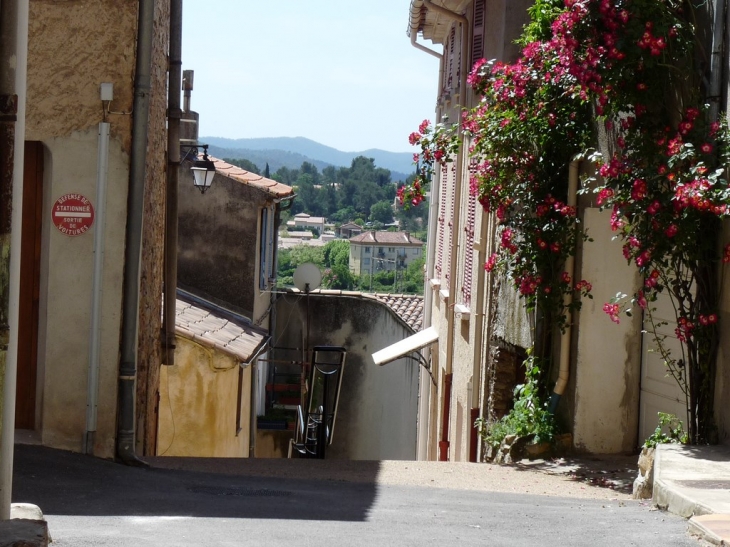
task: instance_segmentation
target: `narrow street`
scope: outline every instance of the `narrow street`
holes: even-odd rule
[[[132,468],[81,455],[34,446],[16,446],[13,501],[36,503],[44,511],[55,546],[234,546],[335,545],[360,546],[491,545],[530,546],[547,542],[563,546],[698,546],[699,542],[686,534],[686,520],[652,509],[651,504],[627,499],[626,494],[586,482],[536,468],[499,468],[487,465],[410,462],[355,462],[289,461],[223,462],[211,472],[202,472],[181,461],[173,466],[187,469]],[[292,478],[301,473],[315,478]],[[446,479],[452,487],[443,487]],[[534,494],[544,491],[554,495]]]

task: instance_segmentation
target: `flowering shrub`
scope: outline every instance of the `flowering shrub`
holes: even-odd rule
[[[500,222],[499,247],[484,268],[506,271],[530,308],[539,307],[548,321],[562,328],[570,311],[581,305],[578,297],[565,307],[566,295],[590,296],[590,282],[575,282],[562,267],[580,239],[585,239],[574,209],[567,204],[568,165],[579,153],[595,162],[600,176],[585,186],[594,189],[596,205],[611,210],[610,225],[623,242],[623,256],[645,276],[644,287],[629,300],[616,299],[602,307],[614,323],[635,304],[646,311],[659,350],[687,396],[691,442],[709,441],[713,434],[714,363],[717,345],[717,263],[730,261],[730,245],[718,254],[719,221],[730,213],[730,188],[724,174],[730,160],[728,129],[711,118],[700,94],[701,84],[695,68],[695,30],[690,22],[698,0],[537,0],[530,11],[532,19],[522,38],[523,52],[514,64],[478,61],[466,80],[482,98],[477,107],[463,113],[462,128],[470,139],[469,152],[476,164],[469,189]],[[656,329],[650,304],[661,291],[669,294],[677,312],[676,336],[682,344],[682,358],[671,356]],[[410,139],[423,147],[423,161],[448,161],[459,140],[433,147],[435,132],[425,123]],[[598,134],[604,135],[606,156],[588,152],[598,142]],[[443,150],[443,156],[435,159],[435,150]]]
[[[459,151],[458,127],[454,124],[449,124],[445,118],[443,122],[432,125],[429,120],[425,120],[420,124],[417,132],[412,132],[408,139],[411,145],[420,147],[421,153],[414,153],[413,160],[417,167],[418,173],[414,181],[399,188],[397,194],[400,204],[405,208],[418,205],[425,199],[426,189],[434,173],[434,167],[436,163],[443,165],[453,161],[454,155]]]

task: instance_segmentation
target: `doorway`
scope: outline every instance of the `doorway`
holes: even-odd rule
[[[43,146],[41,142],[25,142],[22,219],[18,339],[18,352],[15,429],[35,430],[39,307],[43,188]]]

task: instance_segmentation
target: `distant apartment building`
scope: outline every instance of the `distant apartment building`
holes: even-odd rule
[[[306,213],[298,213],[293,218],[287,222],[287,228],[309,229],[316,229],[320,235],[324,232],[326,220],[324,217],[313,217]]]
[[[368,231],[349,239],[350,243],[350,252],[349,267],[351,271],[357,275],[367,274],[371,275],[380,271],[404,270],[411,263],[422,256],[424,243],[414,238],[407,232],[396,232]]]

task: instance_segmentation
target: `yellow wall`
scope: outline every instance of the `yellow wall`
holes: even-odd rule
[[[178,336],[174,367],[162,366],[160,378],[160,397],[157,454],[163,456],[220,457],[249,457],[249,431],[251,367],[242,369],[242,397],[240,409],[237,404],[240,366],[238,360],[222,352]],[[237,432],[236,421],[239,410],[241,430]]]

